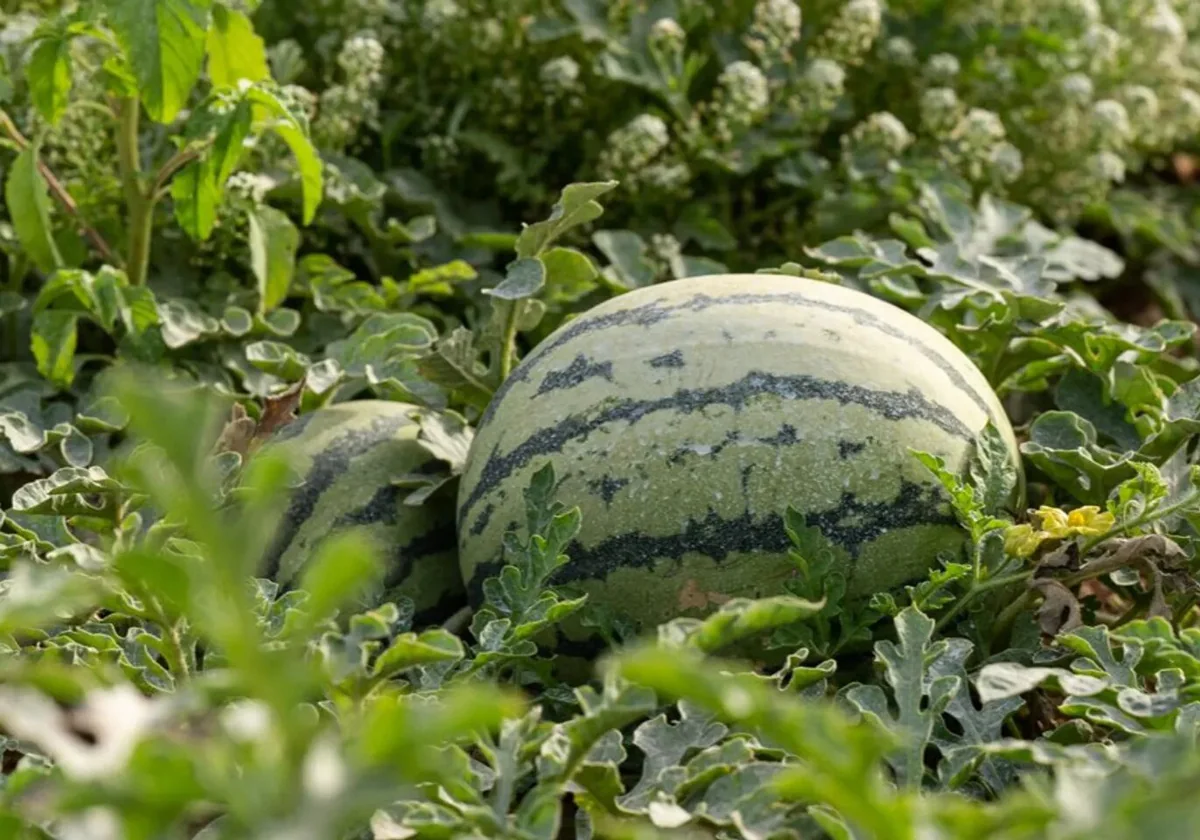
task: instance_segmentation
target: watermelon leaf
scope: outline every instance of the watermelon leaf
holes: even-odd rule
[[[976,487],[983,512],[990,516],[1002,516],[1011,509],[1020,481],[1018,466],[1013,463],[1011,451],[996,426],[991,421],[975,439],[974,454],[970,467],[970,475]]]
[[[539,258],[520,258],[509,265],[504,280],[494,288],[484,290],[484,293],[501,300],[514,301],[532,297],[538,294],[545,285],[546,275],[546,267]]]
[[[465,654],[461,639],[446,631],[439,628],[419,633],[408,632],[398,637],[376,658],[371,670],[371,677],[377,681],[389,679],[413,667],[461,660]]]
[[[784,583],[789,593],[809,603],[821,603],[821,608],[804,620],[779,628],[768,642],[768,647],[807,648],[820,657],[830,657],[846,645],[871,639],[870,627],[883,616],[872,604],[844,604],[846,588],[845,570],[850,568],[850,558],[843,548],[826,538],[818,527],[809,525],[805,516],[790,505],[785,516],[785,530],[792,545],[789,555],[798,573]]]
[[[926,777],[924,754],[933,733],[935,719],[941,715],[961,688],[961,678],[955,674],[938,674],[930,671],[927,664],[946,654],[949,642],[943,640],[932,642],[934,622],[913,606],[903,610],[894,620],[899,644],[888,640],[877,642],[874,648],[876,664],[883,668],[887,682],[891,688],[896,710],[892,712],[886,692],[879,685],[854,683],[843,689],[844,697],[865,716],[895,733],[902,746],[888,758],[900,786],[915,790],[920,788]]]
[[[59,625],[67,615],[85,614],[93,610],[102,592],[102,583],[99,579],[85,575],[61,563],[50,564],[37,560],[15,563],[7,573],[10,585],[5,598],[0,599],[0,636],[8,637],[13,633],[29,633],[37,628]]]
[[[1014,774],[1012,766],[982,755],[984,745],[1002,739],[1005,720],[1025,705],[1019,697],[981,699],[979,708],[972,697],[966,665],[973,651],[972,643],[963,638],[950,638],[942,655],[927,664],[930,678],[935,679],[945,676],[957,677],[957,689],[944,710],[944,715],[936,720],[931,740],[943,756],[937,767],[938,778],[944,786],[958,788],[974,771],[993,793],[998,793],[1012,781]],[[948,719],[958,724],[952,728],[948,725]]]
[[[472,616],[471,631],[478,641],[480,650],[471,669],[504,660],[520,661],[530,659],[538,651],[532,639],[582,609],[587,597],[567,598],[553,589],[550,582],[555,572],[570,560],[563,550],[576,536],[581,526],[581,514],[578,507],[568,509],[553,498],[556,482],[553,464],[549,462],[534,473],[525,492],[528,537],[523,542],[514,529],[504,536],[503,563],[497,574],[483,579],[484,605]]]
[[[772,800],[809,804],[817,797],[863,836],[897,838],[908,835],[894,828],[902,822],[906,806],[901,794],[873,770],[895,742],[886,732],[857,725],[841,709],[826,701],[813,701],[786,693],[731,663],[720,662],[693,650],[640,645],[614,655],[605,662],[605,674],[651,688],[661,700],[688,701],[723,723],[754,735],[764,746],[788,751],[799,759],[771,781]]]
[[[618,186],[616,181],[571,184],[563,189],[559,201],[555,203],[547,220],[525,226],[515,244],[518,257],[526,258],[538,256],[571,229],[592,222],[603,213],[603,208],[596,199]]]
[[[714,613],[703,620],[684,618],[677,619],[659,628],[659,639],[670,639],[673,643],[691,646],[707,653],[714,653],[749,638],[800,622],[819,614],[825,605],[824,601],[813,602],[790,596],[777,596],[759,599],[736,598],[726,602]]]
[[[47,478],[28,483],[13,494],[12,511],[29,514],[42,515],[99,517],[112,515],[129,493],[124,485],[111,477],[99,466],[89,468],[65,467],[56,471]]]
[[[433,384],[458,394],[468,404],[480,410],[486,407],[492,396],[494,389],[486,382],[487,370],[479,361],[473,334],[468,328],[459,327],[439,339],[432,350],[419,358],[416,363],[417,369],[424,378]]]
[[[641,723],[633,732],[632,741],[644,754],[641,776],[636,785],[617,801],[621,808],[636,812],[645,811],[658,790],[662,789],[664,771],[679,765],[691,751],[706,749],[715,745],[727,734],[729,728],[714,719],[712,715],[684,699],[678,703],[678,718],[669,722],[666,714],[660,714]]]

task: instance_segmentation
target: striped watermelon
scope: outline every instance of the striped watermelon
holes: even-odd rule
[[[402,502],[411,490],[392,483],[403,475],[438,469],[442,466],[417,441],[420,426],[410,417],[416,406],[393,401],[363,400],[331,405],[306,414],[276,432],[264,447],[283,454],[303,482],[291,493],[289,504],[268,551],[263,574],[289,586],[324,536],[348,528],[361,528],[377,545],[387,569],[380,601],[405,596],[413,600],[419,623],[439,621],[466,603],[456,558],[453,497],[436,494],[417,507]]]
[[[497,571],[502,534],[524,520],[522,492],[535,470],[551,460],[559,480],[557,499],[582,508],[582,528],[554,582],[589,592],[590,600],[648,627],[678,616],[703,614],[730,597],[778,595],[792,570],[783,518],[791,504],[851,555],[848,594],[860,597],[924,577],[941,551],[961,549],[964,537],[940,487],[910,452],[912,447],[942,456],[950,470],[965,470],[974,437],[991,419],[1011,446],[1012,462],[1021,469],[1015,437],[999,401],[980,372],[949,340],[911,314],[861,292],[823,282],[773,275],[722,275],[679,280],[633,291],[598,305],[546,337],[514,371],[480,421],[459,488],[457,520],[460,560],[468,591],[476,599],[483,578]]]

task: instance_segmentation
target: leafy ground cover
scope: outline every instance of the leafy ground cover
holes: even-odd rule
[[[1193,155],[1200,123],[1200,4],[1184,0],[756,0],[316,0],[81,0],[74,2],[0,2],[0,166],[3,172],[0,285],[0,836],[19,838],[397,838],[707,837],[962,838],[1190,836],[1196,819],[1200,678],[1198,576],[1200,384],[1193,317],[1200,306]],[[1017,477],[988,433],[965,480],[922,458],[944,484],[970,545],[917,585],[857,602],[844,598],[837,550],[796,512],[786,523],[798,574],[775,598],[729,602],[706,619],[679,619],[637,638],[551,582],[581,521],[546,469],[526,489],[527,518],[479,610],[436,626],[414,625],[412,603],[362,604],[381,560],[351,535],[327,542],[292,590],[260,576],[258,563],[289,488],[281,461],[243,456],[293,415],[353,397],[409,401],[425,408],[422,442],[445,468],[423,477],[417,496],[455,482],[473,426],[518,359],[575,312],[637,286],[724,270],[786,273],[854,286],[920,315],[965,350],[1002,398],[1021,440],[1029,509],[1002,506]],[[571,616],[614,642],[584,685],[561,680],[539,634]],[[733,657],[746,639],[766,640],[781,665],[756,668]]]

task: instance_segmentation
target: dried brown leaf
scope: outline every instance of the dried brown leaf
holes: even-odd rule
[[[1037,612],[1038,624],[1044,634],[1051,637],[1073,630],[1082,625],[1081,609],[1078,601],[1072,591],[1058,581],[1051,579],[1035,579],[1029,584],[1043,596],[1043,602]]]

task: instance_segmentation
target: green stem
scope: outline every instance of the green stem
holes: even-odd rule
[[[510,375],[513,364],[514,352],[517,330],[519,301],[512,301],[508,303],[509,308],[506,317],[500,345],[498,365],[498,377],[495,384],[498,388]]]
[[[120,120],[116,140],[121,178],[125,194],[128,216],[127,276],[131,285],[138,286],[145,284],[149,263],[155,199],[144,190],[141,180],[142,176],[139,145],[140,105],[137,99],[125,98],[119,102]]]
[[[1131,530],[1154,521],[1164,519],[1179,510],[1195,504],[1200,495],[1200,491],[1193,491],[1175,503],[1146,512],[1105,533],[1091,538],[1080,547],[1080,556],[1085,556],[1099,545],[1113,538],[1125,535]]]
[[[965,609],[968,604],[984,592],[1024,581],[1031,577],[1032,571],[1028,570],[994,578],[975,584],[953,608],[939,619],[935,626],[935,632],[939,631],[955,617]]]
[[[163,637],[170,664],[177,684],[182,684],[189,680],[191,672],[188,659],[177,624],[169,621],[163,626]]]
[[[1032,595],[1031,591],[1026,591],[1001,611],[993,628],[992,636],[993,642],[1003,633],[1008,631],[1018,615],[1030,605],[1032,600]]]

